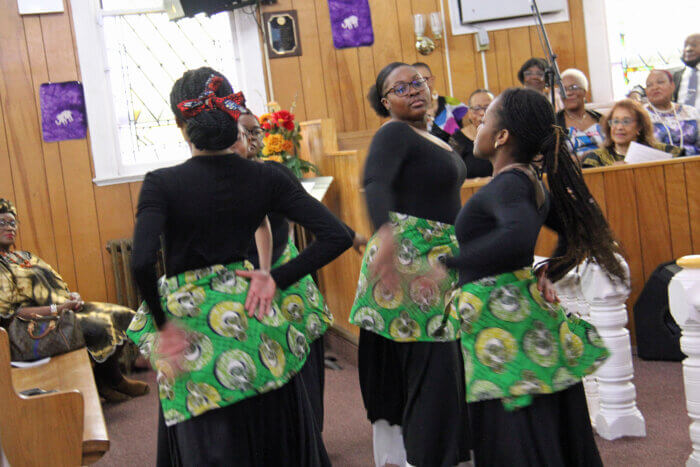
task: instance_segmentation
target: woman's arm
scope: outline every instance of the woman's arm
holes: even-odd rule
[[[83,305],[83,301],[71,300],[58,305],[28,307],[20,307],[16,312],[16,316],[27,319],[37,316],[58,316],[64,311],[69,310],[78,311]]]
[[[259,264],[259,269],[270,272],[273,246],[273,240],[270,222],[267,216],[266,216],[262,224],[258,228],[255,233],[255,241],[258,254]]]

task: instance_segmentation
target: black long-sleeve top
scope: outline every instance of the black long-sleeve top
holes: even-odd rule
[[[461,131],[457,131],[449,138],[449,143],[461,157],[465,164],[467,177],[469,179],[484,177],[491,177],[493,170],[491,162],[487,160],[476,158],[473,152],[474,146],[474,141],[470,139]]]
[[[406,123],[397,121],[387,123],[378,130],[371,143],[364,171],[363,182],[369,214],[375,229],[378,229],[389,220],[389,211],[399,212],[417,217],[453,224],[461,206],[460,188],[466,176],[466,169],[464,163],[456,153],[447,150],[420,135]]]
[[[535,187],[526,174],[519,170],[509,170],[494,177],[492,181],[475,193],[468,201],[458,214],[455,225],[456,234],[459,245],[459,255],[446,260],[446,266],[459,270],[459,286],[485,277],[516,270],[532,265],[536,241],[543,223],[557,232],[562,232],[561,223],[550,205],[550,195],[545,189],[545,200],[542,206],[538,209],[536,201]],[[559,234],[559,242],[555,255],[561,254],[566,248],[564,236]]]
[[[225,264],[245,259],[256,229],[270,212],[278,212],[308,228],[317,238],[297,258],[271,272],[278,287],[284,289],[307,274],[329,262],[351,246],[352,242],[345,228],[326,208],[274,166],[247,160],[235,154],[212,156],[196,156],[179,165],[150,172],[145,177],[139,199],[132,255],[132,268],[135,280],[158,325],[163,325],[165,318],[158,296],[155,263],[162,233],[165,239],[166,275],[171,276],[190,270],[217,264]]]
[[[270,223],[273,241],[271,263],[274,264],[283,254],[288,242],[289,232],[289,224],[284,214],[276,213],[268,213],[268,219]],[[270,161],[265,164],[272,164],[291,181],[303,189],[300,180],[296,177],[292,171],[285,166],[276,162]],[[257,269],[259,266],[259,260],[257,247],[254,240],[248,249],[248,258],[254,265]],[[351,238],[355,238],[355,231],[342,221]]]

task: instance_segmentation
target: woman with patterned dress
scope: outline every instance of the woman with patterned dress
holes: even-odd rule
[[[652,70],[646,81],[648,101],[645,108],[649,114],[654,127],[656,139],[662,143],[672,145],[684,150],[687,156],[700,154],[700,114],[695,107],[678,103],[673,103],[672,99],[675,87],[671,74],[665,70]]]
[[[359,371],[361,391],[368,418],[373,425],[375,465],[453,466],[469,459],[468,421],[461,379],[462,366],[454,325],[441,326],[445,295],[454,285],[455,276],[435,277],[429,275],[430,266],[456,247],[452,223],[460,207],[460,188],[465,178],[465,164],[448,144],[428,132],[426,126],[426,111],[430,98],[425,80],[414,67],[395,61],[380,71],[367,99],[381,117],[392,117],[376,133],[371,143],[364,171],[364,186],[368,210],[375,232],[366,247],[355,301],[351,311],[350,322],[360,327],[359,350]]]
[[[128,333],[152,359],[158,372],[159,392],[173,465],[301,466],[331,465],[298,373],[308,354],[308,337],[299,326],[295,307],[280,310],[270,306],[276,287],[284,289],[330,261],[351,246],[351,240],[342,224],[322,205],[275,168],[244,159],[230,150],[238,138],[237,118],[245,111],[243,94],[233,94],[230,84],[222,75],[208,67],[187,71],[173,86],[170,97],[172,110],[194,157],[182,164],[147,173],[139,198],[132,259],[134,277],[147,305],[134,319]],[[298,257],[270,271],[255,270],[246,258],[255,230],[270,212],[279,212],[315,233],[316,239]],[[162,237],[164,241],[166,276],[158,281],[154,268]]]
[[[588,89],[588,81],[586,77],[579,69],[566,69],[561,76],[563,85],[566,93],[563,109],[556,114],[556,123],[566,131],[569,152],[581,160],[585,154],[598,148],[603,143],[602,131],[599,122],[602,116],[599,112],[585,109],[585,96]]]
[[[682,155],[683,151],[678,147],[658,142],[654,135],[654,129],[648,114],[639,103],[631,99],[624,99],[615,103],[609,112],[601,121],[604,137],[604,141],[602,147],[585,155],[582,161],[582,167],[596,167],[623,164],[628,150],[632,142],[670,153],[674,157]]]
[[[118,305],[95,302],[83,302],[78,293],[70,291],[65,281],[51,266],[32,253],[13,249],[19,227],[16,210],[9,200],[0,199],[0,326],[7,328],[13,319],[23,317],[57,315],[66,310],[73,310],[85,339],[89,355],[96,364],[94,370],[100,395],[109,402],[119,402],[148,393],[148,384],[124,378],[119,368],[118,350],[126,338],[125,332],[134,315],[132,310]]]
[[[458,255],[446,259],[446,266],[459,272],[459,286],[450,307],[449,318],[459,319],[465,378],[476,465],[501,466],[589,466],[602,465],[594,440],[581,379],[600,365],[607,356],[607,350],[593,327],[574,317],[568,317],[560,306],[546,303],[537,288],[532,268],[535,245],[543,223],[559,233],[560,242],[554,255],[545,263],[549,277],[555,281],[589,257],[619,280],[626,280],[626,274],[617,257],[619,249],[601,212],[585,185],[578,165],[570,156],[562,129],[555,125],[555,116],[546,98],[533,90],[510,88],[498,97],[488,109],[476,138],[474,155],[490,160],[494,168],[493,180],[472,196],[458,214],[455,226],[459,247]],[[542,168],[547,174],[551,197],[531,164],[536,155],[542,155]]]

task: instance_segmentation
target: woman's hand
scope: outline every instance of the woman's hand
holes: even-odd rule
[[[65,302],[57,307],[57,312],[58,310],[59,314],[67,310],[78,311],[83,307],[84,303],[83,301],[79,300],[70,300]]]
[[[372,262],[368,267],[371,279],[375,277],[382,282],[384,286],[390,290],[396,290],[399,286],[399,278],[394,261],[396,256],[396,247],[391,226],[389,224],[385,224],[378,230],[377,235],[379,239],[379,246]]]
[[[246,297],[245,308],[248,312],[248,317],[256,316],[258,320],[262,320],[265,316],[270,314],[270,307],[276,291],[276,284],[269,271],[257,270],[251,271],[241,270],[237,270],[236,275],[250,279],[250,286]]]
[[[559,303],[559,299],[555,288],[553,283],[547,278],[546,273],[549,265],[546,264],[540,268],[536,271],[537,279],[537,288],[542,294],[544,298],[547,302],[554,303]]]
[[[186,331],[171,321],[167,321],[158,333],[156,348],[155,353],[160,360],[164,360],[171,368],[179,374],[182,370],[182,364],[184,357],[184,351],[188,348],[189,344]]]
[[[364,253],[364,248],[365,248],[368,241],[366,237],[356,232],[354,237],[353,239],[353,243],[352,247],[358,254],[363,255]]]
[[[69,295],[70,300],[79,301],[81,301],[81,297],[79,293],[77,292],[70,292]]]

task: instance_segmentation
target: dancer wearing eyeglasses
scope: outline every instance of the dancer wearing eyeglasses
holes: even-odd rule
[[[366,247],[355,301],[349,321],[361,327],[359,346],[359,373],[363,401],[374,430],[374,453],[376,465],[452,466],[469,459],[468,422],[462,382],[462,365],[454,321],[442,326],[445,294],[455,285],[456,276],[437,277],[430,274],[433,265],[456,247],[452,224],[460,206],[460,188],[465,178],[465,164],[449,145],[427,131],[426,113],[430,98],[425,80],[415,67],[395,61],[380,71],[368,95],[371,105],[380,116],[392,118],[376,132],[371,144],[364,171],[364,185],[368,210],[375,232]]]

